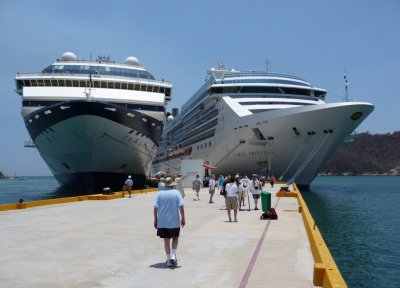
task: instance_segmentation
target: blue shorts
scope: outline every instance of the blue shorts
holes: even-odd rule
[[[260,199],[260,194],[252,194],[254,200],[255,199]]]

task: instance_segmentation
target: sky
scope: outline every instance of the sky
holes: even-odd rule
[[[375,105],[375,110],[357,129],[358,133],[384,134],[400,130],[400,0],[338,0],[332,1],[310,0],[254,0],[250,1],[218,0],[186,1],[182,0],[157,1],[115,0],[111,1],[61,0],[1,0],[0,5],[0,138],[0,171],[11,176],[44,176],[52,174],[35,148],[24,148],[24,141],[30,140],[21,116],[21,97],[15,93],[15,76],[17,72],[35,73],[51,64],[65,52],[72,51],[80,59],[96,58],[100,55],[109,56],[117,62],[122,62],[129,56],[135,56],[144,67],[158,79],[165,79],[173,83],[172,101],[167,106],[168,111],[175,107],[180,107],[204,82],[206,71],[223,61],[226,68],[240,70],[265,70],[267,58],[269,71],[292,74],[306,79],[314,85],[328,91],[326,102],[338,102],[344,100],[344,70],[349,82],[349,98],[356,101],[369,102]]]

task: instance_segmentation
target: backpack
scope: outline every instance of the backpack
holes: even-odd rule
[[[276,211],[274,208],[271,208],[268,212],[264,212],[260,217],[260,219],[264,219],[265,220],[269,219],[273,220],[277,220],[278,218]]]

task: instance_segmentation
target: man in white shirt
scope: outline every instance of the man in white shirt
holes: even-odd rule
[[[238,199],[237,198],[237,186],[234,178],[232,176],[229,180],[229,183],[227,183],[225,188],[226,192],[226,207],[229,219],[229,222],[232,222],[231,215],[231,210],[234,210],[234,222],[237,222]]]
[[[154,226],[157,230],[157,236],[164,239],[164,247],[167,258],[166,263],[167,267],[176,267],[177,263],[176,252],[178,245],[180,231],[180,227],[184,227],[185,225],[184,201],[179,191],[175,189],[176,184],[171,177],[167,177],[165,181],[165,189],[161,190],[157,193],[156,199],[154,205]]]
[[[213,200],[213,198],[215,191],[216,180],[215,179],[215,175],[212,175],[210,180],[209,181],[209,190],[210,198],[209,203],[215,203],[211,200]]]

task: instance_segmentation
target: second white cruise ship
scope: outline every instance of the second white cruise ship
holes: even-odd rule
[[[159,142],[165,119],[165,106],[171,99],[172,84],[162,80],[158,81],[140,65],[136,57],[128,57],[124,63],[116,63],[108,57],[101,57],[92,61],[79,60],[72,52],[66,52],[56,62],[44,69],[41,73],[29,74],[16,73],[16,92],[22,96],[22,114],[27,129],[35,146],[61,186],[69,186],[81,191],[94,192],[106,187],[120,190],[128,174],[134,178],[135,187],[143,186]]]
[[[162,141],[151,170],[153,174],[162,171],[168,173],[179,173],[182,159],[201,159],[205,167],[213,169],[212,173],[218,175],[253,174],[273,175],[283,180],[294,181],[300,186],[307,188],[326,162],[343,142],[373,110],[374,106],[370,103],[356,102],[325,103],[326,90],[315,87],[305,80],[294,76],[263,71],[240,71],[220,69],[210,69],[208,73],[208,78],[203,86],[182,106],[181,111],[175,111],[163,131]]]

